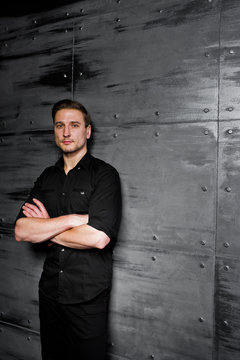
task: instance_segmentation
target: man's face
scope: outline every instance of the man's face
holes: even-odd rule
[[[73,109],[62,109],[57,112],[55,116],[54,129],[56,145],[66,154],[69,153],[77,153],[83,151],[84,153],[87,149],[87,139],[89,139],[91,134],[91,127],[89,124],[86,128],[83,114],[79,110]]]

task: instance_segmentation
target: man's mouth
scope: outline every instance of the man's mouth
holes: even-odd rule
[[[67,145],[72,143],[72,141],[70,140],[65,140],[64,139],[63,144]]]

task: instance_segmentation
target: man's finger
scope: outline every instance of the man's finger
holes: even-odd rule
[[[40,211],[37,206],[27,203],[25,204],[24,204],[22,208],[25,210],[30,211],[32,215],[39,216],[40,216]]]
[[[43,215],[45,216],[43,217],[49,218],[48,212],[47,211],[43,203],[37,199],[35,198],[33,198],[34,203],[36,203],[36,204],[40,210],[42,214]]]

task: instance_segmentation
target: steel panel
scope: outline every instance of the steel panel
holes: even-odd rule
[[[238,360],[240,351],[240,310],[239,306],[240,298],[240,291],[239,287],[240,277],[240,265],[239,258],[223,257],[217,257],[217,277],[216,300],[216,347],[217,351],[216,360]]]
[[[219,183],[218,206],[218,221],[217,242],[216,247],[218,256],[219,255],[235,257],[240,255],[240,246],[239,242],[240,230],[240,220],[239,211],[240,197],[239,193],[240,169],[240,155],[239,151],[240,147],[240,121],[225,121],[220,124],[219,137]]]
[[[239,82],[240,64],[239,66],[240,54],[239,38],[240,26],[239,20],[240,14],[239,0],[223,0],[222,3],[221,26],[221,46],[220,69],[220,86],[219,90],[220,94],[219,105],[219,116],[220,120],[224,120],[239,119],[240,115],[240,108],[239,101],[240,95]]]
[[[1,220],[0,227],[1,240],[0,247],[1,268],[0,277],[1,288],[0,293],[1,298],[0,303],[0,311],[5,314],[1,317],[6,321],[25,327],[35,329],[39,329],[38,311],[38,282],[42,268],[43,258],[45,252],[44,247],[37,245],[17,243],[14,238],[14,222],[22,204],[25,200],[36,179],[45,167],[55,162],[57,158],[57,154],[53,139],[53,133],[41,131],[29,131],[28,133],[14,134],[5,133],[0,149],[1,153],[0,160],[1,169],[4,169],[1,175],[1,202],[5,206],[1,208],[0,215]],[[8,156],[4,156],[7,148]]]
[[[8,31],[1,34],[1,41],[3,45],[0,49],[1,60],[0,73],[1,80],[4,85],[0,100],[1,118],[1,129],[7,131],[22,131],[32,129],[41,129],[51,127],[51,105],[61,98],[71,97],[72,91],[72,57],[73,35],[73,25],[72,21],[67,21],[39,26],[38,24],[34,25],[29,19],[29,29],[21,29],[21,31]]]
[[[135,244],[129,243],[128,245],[117,248],[115,254],[115,276],[113,296],[111,308],[111,344],[109,351],[120,359],[148,359],[153,355],[156,360],[212,359],[213,286],[213,257],[186,254],[179,252],[169,252],[162,250],[156,253],[156,259],[152,260],[153,251],[144,248],[136,249]],[[200,267],[201,262],[205,264],[204,268]]]
[[[10,326],[1,322],[0,323],[0,339],[1,343],[0,350],[0,356],[1,360],[11,360],[15,359],[20,360],[41,360],[40,352],[39,334],[31,332],[21,328]]]
[[[193,2],[188,0],[180,1],[168,1],[147,3],[127,9],[120,6],[117,10],[94,16],[87,15],[75,21],[74,97],[80,100],[93,110],[94,117],[99,124],[124,124],[133,122],[150,123],[185,121],[217,120],[218,48],[219,2]]]
[[[123,202],[124,210],[120,236],[122,242],[133,242],[137,246],[143,246],[149,248],[170,249],[178,251],[213,253],[215,248],[215,200],[217,147],[216,146],[217,123],[183,124],[176,124],[160,126],[134,125],[127,127],[97,127],[94,136],[93,154],[102,158],[114,165],[119,170],[123,188]]]

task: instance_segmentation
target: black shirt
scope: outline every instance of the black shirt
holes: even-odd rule
[[[46,208],[50,217],[56,217],[68,214],[89,214],[88,225],[104,232],[110,237],[110,243],[103,249],[89,249],[85,250],[73,249],[55,244],[48,246],[47,255],[39,285],[40,291],[45,295],[60,302],[65,304],[85,302],[94,298],[106,290],[110,288],[112,275],[112,249],[115,242],[120,223],[121,211],[121,192],[119,175],[115,168],[101,160],[94,157],[87,153],[73,169],[66,175],[64,171],[62,158],[53,166],[46,168],[35,183],[27,202],[33,203],[31,199],[36,198],[42,202]],[[22,209],[17,218],[24,217]]]

